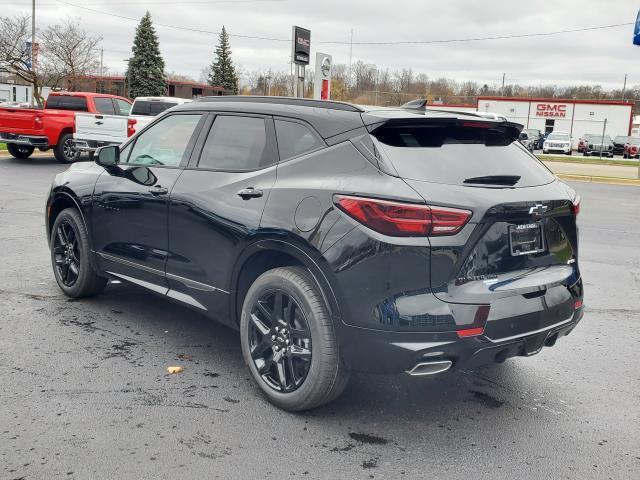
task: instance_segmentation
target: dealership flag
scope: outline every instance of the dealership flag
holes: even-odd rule
[[[640,45],[640,10],[639,10],[636,21],[634,31],[634,36],[633,41],[634,45]]]

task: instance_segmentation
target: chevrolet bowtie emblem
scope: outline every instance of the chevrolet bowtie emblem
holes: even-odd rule
[[[548,206],[541,204],[536,204],[535,206],[530,208],[529,213],[530,214],[541,216],[542,215],[548,210]]]

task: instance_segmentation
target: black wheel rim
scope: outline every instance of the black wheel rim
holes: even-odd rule
[[[65,286],[70,287],[76,283],[80,272],[80,254],[78,238],[75,230],[72,225],[66,222],[62,222],[58,227],[55,234],[53,251],[55,266],[59,279]]]
[[[63,144],[63,153],[65,157],[66,158],[70,160],[75,158],[77,152],[72,138],[67,138]]]
[[[303,384],[308,374],[311,364],[311,335],[308,322],[306,317],[296,300],[281,290],[267,292],[257,300],[252,309],[249,322],[249,345],[251,357],[258,372],[263,381],[271,388],[279,392],[288,393],[296,390]]]
[[[22,154],[27,154],[31,152],[31,147],[20,145],[18,145],[17,148],[18,152]]]

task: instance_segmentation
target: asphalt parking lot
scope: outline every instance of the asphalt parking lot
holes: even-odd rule
[[[0,479],[231,478],[465,478],[600,478],[637,479],[640,468],[640,383],[638,327],[640,320],[640,187],[573,183],[582,196],[581,229],[581,267],[586,284],[586,316],[573,333],[531,359],[518,358],[479,370],[450,372],[434,377],[355,375],[345,394],[327,407],[301,415],[276,410],[261,397],[244,366],[236,332],[212,323],[198,314],[128,285],[110,285],[101,297],[75,302],[63,296],[53,280],[44,230],[44,201],[53,175],[65,168],[48,156],[22,161],[0,156],[0,302],[3,314],[0,324]],[[165,374],[171,364],[185,367],[180,375]]]

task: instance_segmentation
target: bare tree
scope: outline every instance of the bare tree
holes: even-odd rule
[[[102,40],[102,36],[93,36],[79,27],[80,22],[68,18],[64,23],[48,27],[42,35],[43,63],[49,71],[58,73],[67,78],[68,88],[75,91],[78,87],[77,82],[80,77],[97,72],[100,63],[98,46]]]
[[[8,17],[0,17],[0,70],[4,71],[34,86],[34,96],[41,107],[42,103],[41,86],[40,79],[30,64],[30,60],[31,54],[26,47],[27,43],[31,41],[30,17],[25,15],[12,18]]]

